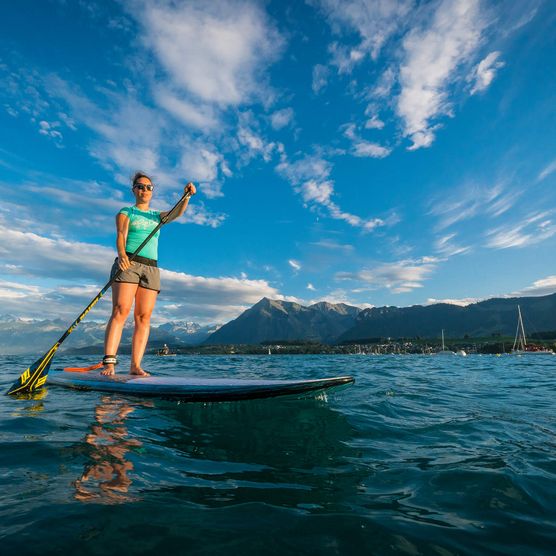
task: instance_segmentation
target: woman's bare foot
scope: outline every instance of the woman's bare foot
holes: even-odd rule
[[[100,374],[106,376],[111,376],[115,375],[115,368],[114,364],[105,364],[103,370],[100,371]]]
[[[140,368],[136,368],[134,369],[130,369],[130,375],[146,377],[150,376],[150,373],[147,372]]]

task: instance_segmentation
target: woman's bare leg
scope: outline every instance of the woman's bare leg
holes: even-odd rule
[[[138,289],[138,284],[124,283],[115,282],[112,286],[112,294],[113,308],[111,317],[107,325],[105,335],[104,354],[116,355],[120,343],[124,325],[131,308],[135,295]],[[115,371],[113,364],[107,364],[101,372],[104,375],[113,375]]]
[[[155,305],[158,293],[156,291],[143,288],[138,288],[135,297],[135,310],[134,314],[135,324],[132,343],[132,354],[131,359],[130,374],[135,374],[149,376],[141,367],[141,362],[144,354],[148,339],[150,330],[150,318]]]

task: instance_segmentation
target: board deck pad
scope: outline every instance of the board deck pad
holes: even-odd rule
[[[82,372],[50,371],[48,384],[77,389],[128,394],[137,396],[171,398],[187,401],[225,401],[264,398],[288,395],[298,395],[354,383],[353,377],[347,376],[307,380],[274,380],[252,379],[199,378],[161,376],[137,377],[126,374],[117,374],[111,377],[102,375],[98,372]]]

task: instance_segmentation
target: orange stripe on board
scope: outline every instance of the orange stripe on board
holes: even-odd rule
[[[69,367],[62,369],[66,372],[87,372],[98,369],[103,367],[103,363],[101,361],[100,363],[87,367]]]

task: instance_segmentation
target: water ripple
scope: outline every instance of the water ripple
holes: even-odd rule
[[[41,554],[76,548],[86,554],[170,552],[198,554],[230,553],[371,554],[551,554],[556,541],[556,415],[554,411],[555,363],[550,360],[490,356],[446,359],[418,356],[275,356],[267,357],[197,356],[146,360],[158,374],[215,377],[313,378],[353,373],[357,385],[323,397],[203,404],[187,404],[50,388],[38,399],[20,400],[5,397],[0,408],[0,536],[6,553]],[[29,361],[15,357],[0,359],[0,387],[6,389]],[[62,356],[56,360],[61,364],[71,361]]]

